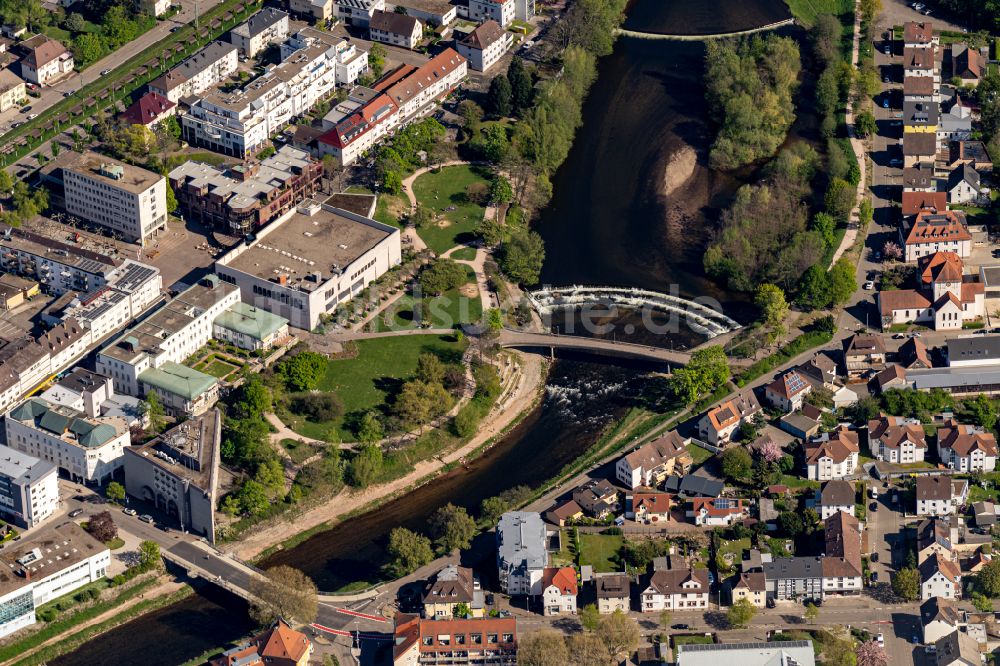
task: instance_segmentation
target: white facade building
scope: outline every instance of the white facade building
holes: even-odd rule
[[[58,471],[55,465],[6,446],[0,446],[0,512],[5,520],[25,529],[33,528],[54,514],[59,505]]]
[[[537,596],[542,593],[542,582],[548,559],[546,526],[537,512],[514,511],[503,514],[496,529],[497,563],[501,590],[510,595],[528,595]]]
[[[362,216],[307,200],[260,231],[252,242],[238,246],[217,261],[216,270],[221,279],[238,287],[244,302],[285,318],[293,327],[311,330],[319,325],[321,316],[334,312],[338,305],[358,295],[366,286],[401,261],[400,230]]]
[[[708,608],[710,586],[707,569],[670,569],[654,571],[648,586],[641,594],[642,604],[641,609],[644,613],[668,610],[704,610]]]
[[[289,18],[287,13],[271,7],[266,7],[259,12],[253,15],[249,20],[230,31],[230,42],[240,50],[241,55],[252,58],[272,44],[278,44],[287,38],[289,30]]]
[[[420,43],[423,32],[423,25],[420,20],[412,16],[395,12],[375,11],[369,23],[369,36],[372,41],[393,45],[408,49],[413,49]]]
[[[921,601],[925,601],[931,598],[947,600],[954,600],[961,597],[961,575],[957,564],[937,555],[932,555],[919,564]]]
[[[161,175],[89,151],[82,154],[70,152],[61,160],[66,212],[117,232],[125,240],[143,245],[167,224],[166,179]]]
[[[471,69],[482,72],[488,70],[506,54],[513,44],[513,34],[500,26],[496,21],[487,20],[471,32],[464,38],[456,42],[456,48],[459,54],[466,58]]]
[[[148,84],[149,89],[165,97],[176,105],[182,98],[196,95],[221,82],[236,72],[239,63],[237,47],[230,43],[216,41],[211,43],[191,57]]]
[[[384,10],[385,6],[385,0],[336,0],[338,18],[344,21],[348,24],[363,27],[367,27],[375,11]]]
[[[515,18],[516,9],[515,4],[515,0],[469,0],[468,7],[469,18],[474,21],[479,22],[490,20],[494,21],[506,28]]]
[[[74,71],[74,59],[72,53],[59,42],[44,35],[37,35],[20,43],[20,48],[28,53],[20,61],[22,78],[32,83],[42,86],[49,85]]]

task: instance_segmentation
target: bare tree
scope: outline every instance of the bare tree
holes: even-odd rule
[[[251,617],[263,625],[269,625],[279,618],[289,622],[310,623],[316,620],[318,609],[318,591],[315,583],[302,572],[291,567],[281,565],[267,570],[264,575],[254,576],[250,582],[250,593],[253,599],[250,610]]]

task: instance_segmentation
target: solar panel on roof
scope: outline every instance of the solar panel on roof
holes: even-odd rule
[[[805,385],[801,376],[796,373],[792,373],[787,376],[786,381],[790,392],[793,393],[797,392],[803,389]]]

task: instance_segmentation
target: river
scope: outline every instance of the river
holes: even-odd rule
[[[584,123],[567,161],[554,178],[555,197],[538,225],[548,247],[542,281],[558,285],[573,283],[638,286],[667,292],[672,284],[685,297],[709,295],[721,301],[727,313],[739,317],[746,302],[704,278],[700,267],[708,222],[747,176],[710,173],[703,165],[709,139],[701,78],[703,46],[696,43],[620,39],[613,54],[600,61],[598,78],[584,107]],[[434,509],[449,501],[476,510],[481,500],[516,485],[539,485],[589,448],[604,428],[638,400],[647,384],[643,367],[613,365],[568,358],[554,363],[541,407],[482,457],[368,514],[361,515],[271,557],[267,564],[291,564],[309,573],[323,590],[375,578],[389,530],[398,525],[422,530]],[[191,599],[134,620],[49,663],[53,666],[96,666],[110,663],[172,666],[236,639],[250,630],[243,601],[208,588]],[[786,18],[787,12],[781,0],[636,0],[630,7],[626,28],[669,33],[737,30]],[[676,156],[672,175],[675,187],[669,195],[664,193],[667,167]],[[694,165],[683,164],[685,150],[694,152]],[[678,339],[686,344],[693,336],[681,334]]]

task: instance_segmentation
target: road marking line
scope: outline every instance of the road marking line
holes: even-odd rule
[[[317,623],[314,623],[310,625],[315,629],[326,632],[332,634],[342,636],[350,637],[353,635],[351,633],[346,631],[333,629]]]
[[[342,608],[335,608],[336,612],[348,615],[385,623],[389,622],[385,618],[381,617],[358,612]]]

